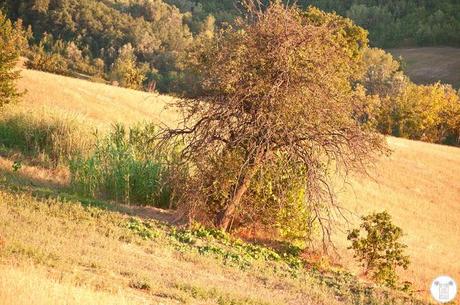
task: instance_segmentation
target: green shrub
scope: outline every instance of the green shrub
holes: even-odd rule
[[[200,255],[209,255],[223,260],[223,263],[245,269],[252,265],[255,261],[276,262],[282,262],[290,275],[294,276],[304,267],[304,262],[301,257],[301,249],[291,245],[281,249],[274,249],[255,244],[248,243],[234,237],[222,230],[214,228],[207,228],[198,223],[194,223],[190,229],[181,229],[173,228],[170,232],[171,239],[176,242],[176,248],[181,251],[187,252],[194,248]]]
[[[152,205],[160,207],[170,207],[171,188],[165,183],[168,176],[168,168],[166,164],[166,157],[161,154],[152,153],[148,141],[154,132],[153,126],[149,125],[127,129],[120,125],[115,125],[110,133],[102,139],[98,139],[92,154],[87,157],[79,157],[72,159],[70,163],[71,177],[71,186],[78,194],[96,197],[100,196],[106,199],[130,204],[134,203],[142,205]]]
[[[115,61],[112,68],[110,75],[110,79],[117,82],[120,86],[133,89],[141,89],[143,81],[145,80],[146,68],[138,66],[134,50],[130,43],[120,48],[118,57]]]
[[[361,218],[363,221],[359,229],[355,229],[349,232],[348,238],[352,243],[351,247],[355,252],[355,258],[362,262],[366,274],[372,272],[372,278],[379,283],[392,288],[396,287],[398,279],[396,272],[397,267],[407,268],[409,264],[409,257],[404,254],[404,249],[408,247],[399,241],[403,234],[402,229],[394,225],[391,221],[391,217],[386,211],[372,214]],[[361,236],[361,231],[366,232]]]
[[[154,228],[147,222],[143,222],[143,221],[137,218],[132,217],[128,220],[127,224],[127,228],[129,229],[137,235],[146,240],[153,239],[158,236],[158,234]]]

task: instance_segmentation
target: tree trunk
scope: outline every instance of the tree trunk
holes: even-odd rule
[[[248,170],[241,181],[239,183],[233,196],[224,210],[222,215],[218,221],[218,227],[226,232],[229,228],[229,226],[235,211],[239,204],[243,196],[249,188],[251,181],[256,173],[258,169],[260,161],[260,158],[256,158],[256,159],[252,166]]]

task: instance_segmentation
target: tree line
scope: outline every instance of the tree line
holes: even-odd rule
[[[345,1],[331,0],[300,0],[296,2],[303,7],[314,6],[328,12],[334,12],[350,18],[356,23],[369,31],[370,43],[374,47],[387,48],[417,46],[449,45],[454,46],[460,45],[460,37],[458,33],[460,29],[460,3],[455,0],[440,0],[436,1],[428,0],[393,0],[389,1],[381,0],[349,0]],[[183,11],[197,11],[201,14],[205,13],[214,15],[219,23],[231,22],[233,16],[238,15],[241,11],[233,0],[167,0],[167,2],[175,5]],[[266,4],[270,1],[262,1]]]
[[[6,0],[0,7],[11,20],[23,20],[24,24],[32,27],[33,35],[29,67],[61,74],[90,78],[97,81],[106,81],[136,89],[157,90],[161,92],[182,92],[190,88],[185,72],[189,50],[200,44],[203,38],[211,36],[223,28],[235,25],[236,18],[244,14],[244,8],[234,0],[205,1],[195,0],[110,0],[103,1],[79,0]],[[447,45],[460,46],[460,2],[453,0],[431,1],[427,0],[413,1],[409,0],[399,1],[357,0],[342,1],[320,0],[302,0],[297,3],[305,8],[312,5],[326,11],[334,11],[353,20],[356,24],[369,31],[370,45],[381,48],[405,46]]]
[[[81,0],[6,0],[1,7],[10,19],[15,20],[21,19],[26,26],[31,26],[33,31],[32,46],[29,56],[31,68],[69,75],[79,74],[97,80],[106,80],[137,89],[153,87],[162,92],[178,91],[183,76],[183,68],[182,58],[186,55],[185,51],[203,36],[213,32],[214,26],[212,17],[197,21],[188,13],[181,13],[179,9],[160,0],[117,1],[113,0],[103,1]]]

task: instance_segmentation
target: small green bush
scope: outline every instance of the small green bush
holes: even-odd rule
[[[403,234],[402,229],[394,225],[391,221],[391,217],[385,210],[384,212],[371,214],[362,218],[362,223],[359,229],[355,229],[349,232],[348,238],[353,244],[348,248],[354,250],[355,256],[362,264],[365,269],[366,274],[371,273],[374,280],[379,283],[392,288],[396,288],[398,279],[396,268],[400,267],[407,269],[410,262],[409,257],[404,254],[404,249],[408,247],[399,241]]]
[[[97,140],[93,153],[87,157],[77,157],[70,161],[71,183],[73,190],[82,195],[102,198],[130,204],[151,205],[159,207],[170,207],[171,188],[165,183],[168,176],[168,169],[165,155],[152,153],[148,141],[154,132],[153,126],[149,125],[127,129],[121,125],[115,125],[112,130],[106,137]]]
[[[132,217],[128,220],[127,224],[127,228],[129,229],[137,235],[146,240],[150,240],[153,239],[158,236],[158,234],[154,228],[147,222],[143,222],[143,221],[137,218]]]

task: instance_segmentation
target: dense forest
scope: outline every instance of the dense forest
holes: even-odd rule
[[[350,18],[369,31],[371,45],[384,48],[406,46],[456,45],[460,45],[460,2],[456,0],[351,0],[344,1],[324,0],[304,0],[305,5],[314,5],[327,11],[335,11],[339,14]]]
[[[300,0],[296,2],[305,8],[312,5],[325,11],[334,12],[340,15],[348,17],[369,31],[371,45],[383,48],[407,46],[460,45],[460,2],[456,0],[392,0],[388,1],[382,0],[348,0],[344,1],[332,0]],[[202,15],[211,14],[220,22],[228,22],[240,11],[234,4],[235,0],[203,0],[199,1],[191,0],[167,0],[165,1],[178,7],[183,11],[198,12]]]
[[[143,0],[126,2],[108,0],[104,1],[82,0],[35,0],[13,1],[8,0],[3,6],[11,20],[22,19],[25,25],[31,25],[34,36],[29,65],[33,68],[63,74],[75,72],[97,78],[107,78],[112,81],[116,81],[128,87],[137,88],[143,84],[156,83],[161,91],[174,91],[174,87],[180,76],[182,69],[179,59],[201,34],[213,29],[213,19],[204,18],[202,22],[193,20],[190,13],[183,14],[175,7],[167,4],[160,0],[156,1]],[[122,74],[130,74],[127,80],[118,78]]]

